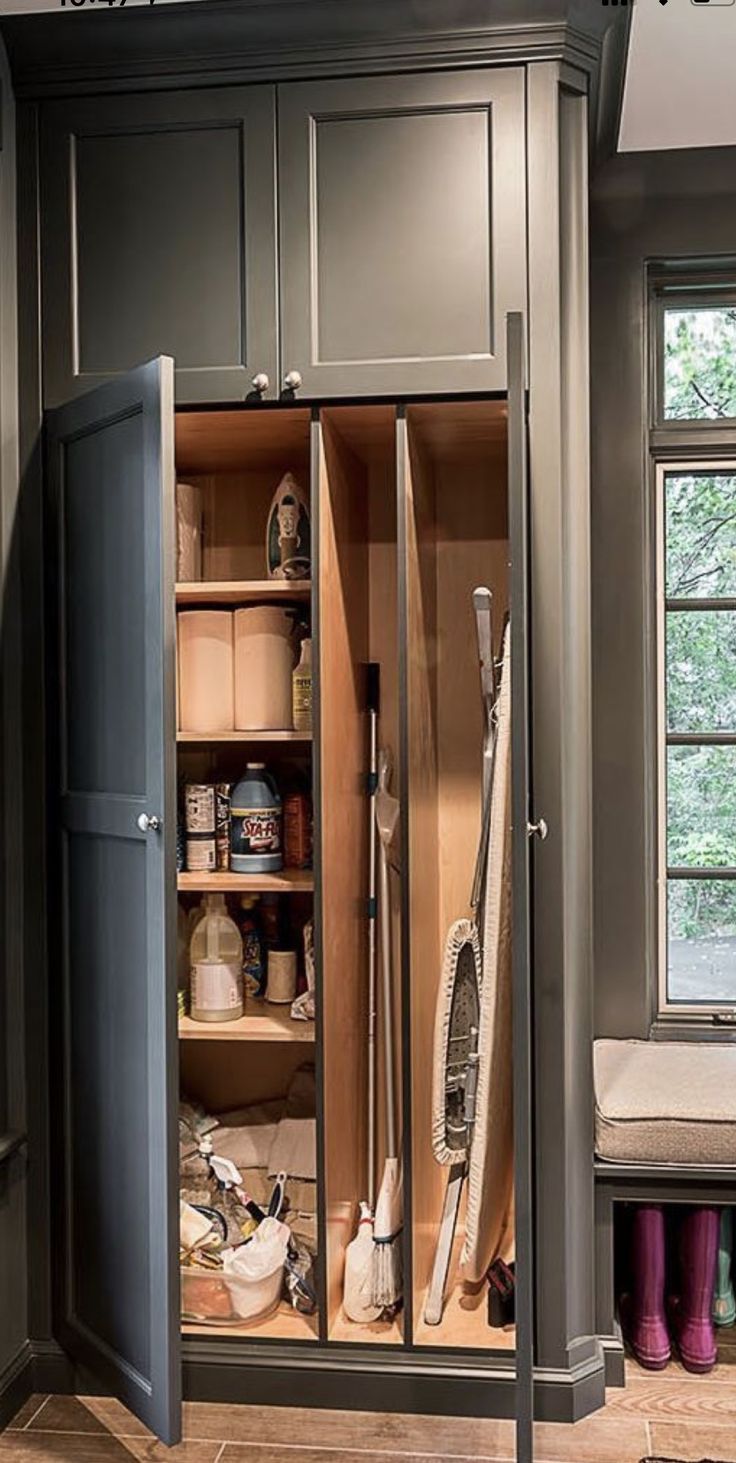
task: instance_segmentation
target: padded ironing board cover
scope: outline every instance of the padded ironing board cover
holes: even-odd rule
[[[499,1251],[511,1207],[513,1187],[511,891],[511,838],[510,815],[511,763],[510,627],[507,623],[504,635],[496,752],[493,776],[491,817],[483,921],[483,972],[481,994],[476,1124],[470,1153],[468,1199],[464,1245],[461,1260],[466,1280],[480,1282]]]
[[[470,1039],[470,1022],[479,1026],[477,1013],[480,967],[479,941],[475,923],[462,918],[454,924],[448,933],[435,1017],[432,1082],[432,1144],[435,1160],[446,1167],[464,1161],[467,1155],[465,1146],[460,1144],[454,1147],[448,1141],[447,1069],[450,1064],[449,1041],[453,1012],[453,999],[456,995],[456,982],[463,982],[459,997],[462,1004],[462,1024]]]

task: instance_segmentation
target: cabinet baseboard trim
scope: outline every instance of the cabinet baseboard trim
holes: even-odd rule
[[[0,1431],[7,1427],[34,1390],[33,1351],[29,1342],[24,1342],[0,1375]]]
[[[33,1390],[38,1393],[48,1393],[52,1395],[72,1395],[81,1388],[79,1373],[72,1361],[54,1339],[31,1341],[33,1364]],[[96,1390],[100,1391],[99,1385]]]
[[[620,1335],[602,1336],[600,1340],[603,1351],[605,1367],[605,1382],[607,1387],[623,1388],[625,1384],[625,1356],[623,1343]]]
[[[575,1423],[604,1406],[606,1378],[604,1351],[598,1340],[594,1338],[592,1355],[566,1369],[535,1368],[535,1416],[538,1421],[565,1423]]]
[[[511,1418],[515,1407],[513,1360],[493,1366],[455,1356],[442,1361],[413,1352],[398,1356],[355,1348],[326,1352],[315,1346],[295,1355],[295,1347],[249,1347],[247,1357],[236,1343],[186,1341],[182,1349],[185,1400],[234,1404],[350,1409],[411,1414]],[[541,1421],[573,1423],[604,1406],[608,1366],[616,1367],[616,1338],[603,1338],[592,1357],[568,1369],[538,1368],[535,1374],[536,1418]],[[27,1371],[24,1393],[21,1387],[6,1423],[32,1391],[54,1394],[100,1394],[100,1386],[79,1371],[54,1341],[39,1341],[24,1348]],[[623,1354],[621,1350],[620,1374],[612,1370],[609,1385],[623,1385]],[[0,1409],[5,1394],[0,1389]]]

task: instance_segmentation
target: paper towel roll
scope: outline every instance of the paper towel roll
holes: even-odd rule
[[[292,728],[292,675],[294,666],[293,617],[281,606],[251,606],[236,611],[234,616],[235,658],[235,725],[238,730],[279,730]]]
[[[180,729],[184,731],[211,733],[234,730],[233,646],[233,612],[220,610],[183,611],[177,616],[178,624]]]
[[[176,483],[177,550],[177,563],[176,576],[178,582],[200,581],[202,577],[202,534],[203,502],[201,488],[185,483]]]

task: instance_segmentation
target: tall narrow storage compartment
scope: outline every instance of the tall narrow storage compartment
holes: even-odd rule
[[[504,667],[505,629],[509,605],[509,542],[506,402],[492,401],[408,404],[399,434],[399,455],[404,484],[405,590],[405,731],[408,822],[405,836],[408,976],[411,1067],[406,1100],[411,1113],[413,1334],[416,1345],[505,1351],[514,1346],[514,1328],[489,1329],[484,1271],[495,1256],[513,1262],[512,989],[511,959],[510,838],[495,837],[492,899],[499,901],[500,941],[492,950],[490,927],[481,988],[481,1038],[492,1046],[491,1081],[485,1073],[473,1143],[484,1143],[490,1125],[494,1134],[481,1175],[470,1158],[475,1232],[467,1234],[463,1207],[450,1265],[448,1298],[439,1326],[426,1322],[427,1295],[442,1215],[447,1170],[433,1160],[432,1098],[436,1013],[447,934],[456,920],[469,916],[481,825],[483,722],[473,595],[479,585],[492,591],[493,652],[499,679],[511,670],[508,649]],[[483,898],[477,913],[483,944]],[[479,1277],[477,1252],[488,1252]],[[479,1193],[487,1178],[493,1192]],[[460,1260],[463,1249],[466,1260],[464,1281]],[[510,808],[500,818],[509,824]]]
[[[145,740],[117,706],[121,691],[91,644],[87,704],[99,707],[98,727],[116,715],[142,768],[164,757],[166,796],[132,802],[129,819],[118,796],[114,824],[156,870],[156,893],[125,908],[132,932],[166,914],[162,962],[150,987],[165,1009],[166,1043],[156,1048],[167,1091],[161,1155],[168,1229],[150,1240],[170,1278],[166,1314],[177,1311],[176,1183],[190,1214],[222,1210],[232,1246],[245,1216],[211,1181],[203,1138],[218,1158],[229,1158],[250,1200],[265,1208],[278,1170],[286,1166],[286,1222],[313,1263],[314,1306],[296,1308],[276,1289],[260,1310],[225,1272],[182,1250],[181,1325],[188,1366],[237,1360],[247,1395],[255,1397],[263,1367],[285,1367],[311,1346],[330,1380],[344,1363],[404,1395],[411,1375],[424,1409],[446,1408],[459,1377],[473,1409],[504,1410],[509,1390],[484,1391],[490,1381],[513,1388],[515,1330],[489,1328],[485,1287],[459,1268],[460,1246],[470,1247],[465,1206],[461,1210],[440,1325],[428,1325],[424,1304],[441,1223],[443,1174],[432,1153],[431,1081],[437,992],[446,927],[467,909],[481,822],[483,728],[472,596],[481,581],[493,594],[497,675],[508,607],[507,405],[500,399],[481,401],[202,411],[160,412],[147,478],[144,443],[133,439],[125,471],[139,474],[160,517],[162,557],[149,565],[142,599],[163,629],[119,665],[156,677],[157,730]],[[300,952],[310,920],[314,925],[316,1019],[299,1020],[250,985],[232,1019],[208,1019],[201,998],[187,1010],[188,943],[212,894],[244,930],[253,930],[255,900],[268,904],[289,950]],[[108,767],[106,742],[97,754],[79,707],[77,644],[86,645],[69,575],[79,571],[77,537],[86,531],[72,509],[98,463],[78,454],[78,424],[105,422],[107,386],[54,416],[51,449],[65,454],[51,483],[59,527],[62,750],[81,734],[93,767]],[[235,706],[243,703],[242,662],[224,653],[238,616],[261,604],[313,641],[313,729],[296,728],[281,698],[283,725],[237,729]],[[203,798],[232,790],[249,765],[257,782],[314,796],[314,857],[250,872],[233,867],[226,844],[197,831]],[[403,1267],[403,1304],[358,1323],[342,1307],[346,1254],[373,1176],[377,1188],[390,1150],[386,1120],[389,1072],[397,1098],[397,1155],[403,1164],[403,1228],[396,1239]],[[369,1169],[368,957],[370,832],[368,686],[378,666],[380,687],[378,746],[388,757],[387,783],[399,807],[399,830],[387,851],[389,957],[390,1007],[378,999],[375,1149]],[[495,1108],[488,1106],[502,1162],[490,1167],[495,1211],[488,1255],[514,1259],[512,1196],[511,946],[507,930],[495,1027]],[[76,884],[68,879],[59,910],[76,943],[66,965],[62,1061],[73,1093],[86,1014],[105,948],[78,959]],[[177,496],[172,447],[175,438],[180,508],[189,534],[193,502],[202,505],[196,554],[179,553],[180,565],[202,577],[174,580]],[[115,1117],[115,1103],[101,1076],[98,1101],[85,1120],[92,1149]],[[131,1293],[151,1220],[152,1193],[142,1188],[131,1247]],[[157,1394],[139,1409],[167,1439],[176,1436],[176,1401]],[[265,577],[275,546],[300,541],[301,578]],[[84,1181],[75,1164],[75,1113],[67,1107],[60,1124],[68,1184]],[[102,1208],[98,1244],[82,1261],[96,1277],[104,1276],[105,1240],[115,1236]],[[521,1052],[517,1132],[528,1145],[528,1056]],[[61,760],[62,819],[88,819],[94,804],[68,802]],[[189,628],[178,640],[179,698],[174,698],[175,610]],[[191,658],[191,624],[201,614],[205,650]],[[501,849],[496,882],[508,906],[509,870]],[[174,1377],[181,1343],[171,1330],[164,1350]],[[76,1228],[69,1233],[69,1276],[82,1260]],[[113,612],[120,579],[113,567],[102,604]],[[510,810],[504,803],[496,816],[508,851]],[[395,1033],[390,1057],[382,1042],[389,1008]],[[274,1158],[288,1121],[291,1158]],[[190,694],[197,674],[210,686],[209,698]],[[236,686],[229,703],[216,681],[231,675]],[[91,1354],[73,1329],[69,1341],[79,1358]],[[196,729],[215,704],[221,725]],[[125,1342],[126,1307],[112,1313]],[[281,647],[266,676],[284,673]],[[129,1405],[138,1405],[127,1381],[119,1387]],[[177,1157],[175,1083],[181,1098]],[[173,1040],[179,980],[178,1058]],[[144,381],[171,368],[147,366]]]
[[[203,795],[231,801],[249,765],[259,787],[269,783],[280,791],[278,857],[249,855],[254,871],[238,869],[229,829],[204,849],[216,852],[217,869],[203,867],[202,846],[183,828],[184,868],[178,875],[182,951],[182,1004],[187,1007],[188,945],[208,895],[220,893],[230,916],[244,933],[242,1015],[210,1023],[196,1010],[180,1010],[180,1183],[182,1202],[223,1204],[228,1220],[228,1243],[236,1245],[249,1218],[244,1206],[218,1192],[197,1149],[204,1137],[217,1155],[233,1162],[248,1198],[266,1211],[289,1142],[298,1146],[297,1171],[289,1172],[283,1210],[305,1254],[319,1256],[316,1147],[315,1019],[293,1019],[290,1010],[314,942],[313,863],[311,854],[312,732],[307,715],[294,725],[292,679],[302,640],[312,634],[310,536],[304,527],[298,578],[268,577],[285,523],[275,503],[301,496],[300,520],[310,519],[310,412],[287,408],[278,412],[180,412],[176,419],[177,494],[194,492],[200,505],[201,577],[178,581],[176,592],[179,627],[203,624],[204,652],[196,667],[204,688],[199,703],[205,716],[208,696],[219,701],[219,679],[230,678],[232,695],[218,730],[198,731],[189,716],[185,730],[181,695],[177,736],[180,818],[186,820],[186,803]],[[318,1335],[318,1314],[296,1311],[280,1295],[279,1279],[263,1305],[259,1290],[186,1259],[181,1273],[184,1335],[311,1342]],[[299,799],[306,845],[294,854],[285,828],[290,796]],[[276,988],[276,971],[269,968],[271,946],[286,946],[280,965],[294,974],[294,989]],[[227,665],[206,638],[212,613],[231,649]],[[190,646],[180,632],[179,649],[180,694]],[[231,823],[244,813],[233,799]],[[248,839],[262,838],[262,828],[254,827]]]

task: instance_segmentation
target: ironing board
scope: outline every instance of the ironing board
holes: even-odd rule
[[[480,997],[479,1054],[475,1128],[469,1158],[468,1197],[464,1244],[461,1261],[466,1280],[481,1282],[497,1254],[505,1230],[513,1195],[512,1021],[511,860],[510,796],[511,790],[511,692],[510,625],[504,631],[501,682],[498,699],[498,731],[493,776],[490,830],[483,907],[483,971]]]

